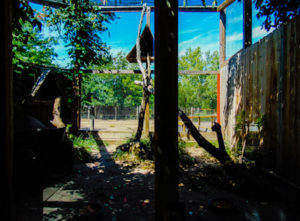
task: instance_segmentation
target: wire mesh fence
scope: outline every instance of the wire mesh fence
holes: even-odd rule
[[[139,106],[133,107],[111,106],[85,106],[81,108],[81,118],[85,118],[89,119],[93,117],[94,119],[111,120],[133,120],[138,119],[138,115],[140,111],[140,107]],[[182,110],[189,116],[193,117],[194,116],[207,116],[216,115],[216,110],[214,109],[203,109],[199,107],[188,107],[190,108],[178,107]],[[154,119],[154,113],[153,108],[150,108],[150,119]]]
[[[85,118],[89,119],[93,117],[94,119],[109,120],[133,120],[138,119],[138,115],[140,111],[140,107],[139,106],[133,107],[110,106],[86,106],[81,108],[81,118]],[[150,119],[153,119],[154,115],[152,110],[150,108]]]

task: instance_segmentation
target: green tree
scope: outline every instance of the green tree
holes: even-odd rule
[[[142,88],[134,84],[134,80],[141,80],[141,75],[136,75],[132,74],[128,75],[97,74],[85,74],[83,78],[82,89],[82,105],[90,105],[119,106],[134,107],[140,105],[142,96]],[[112,70],[133,69],[137,69],[137,65],[128,63],[125,56],[124,52],[119,52],[116,56],[111,59],[111,61],[106,64],[99,67],[94,67],[94,69],[108,69]]]
[[[66,44],[66,49],[71,60],[70,65],[76,72],[83,68],[93,65],[102,65],[108,61],[109,54],[107,45],[101,40],[101,34],[107,30],[106,24],[115,18],[113,13],[101,13],[89,4],[89,0],[69,0],[66,5],[66,7],[62,7],[55,9],[50,7],[46,7],[45,14],[45,20],[50,29],[58,32]]]
[[[81,69],[94,65],[103,65],[109,61],[109,57],[108,48],[101,38],[101,34],[105,31],[107,31],[106,23],[108,23],[115,18],[113,13],[106,13],[104,14],[98,11],[92,6],[90,4],[89,0],[69,0],[65,7],[61,7],[57,9],[47,7],[45,11],[45,20],[50,28],[58,32],[66,44],[66,49],[71,60],[69,66],[73,69],[73,73],[69,77],[73,83],[73,90],[74,96],[72,114],[72,131],[76,133],[77,132],[80,118],[79,116],[80,110],[80,81],[79,76],[82,72]]]
[[[58,42],[52,37],[45,38],[41,33],[39,28],[34,26],[29,22],[21,22],[22,24],[21,29],[14,29],[12,35],[13,36],[12,41],[13,60],[12,61],[14,68],[15,73],[21,74],[24,71],[26,64],[30,63],[31,64],[36,64],[51,65],[53,60],[57,55],[54,51],[53,46]],[[26,36],[24,36],[23,33],[30,33]]]
[[[181,75],[179,78],[178,90],[179,90],[178,102],[180,107],[185,109],[191,107],[199,107],[204,108],[215,109],[217,102],[217,80],[216,75]],[[184,55],[179,58],[179,70],[208,70],[213,71],[219,69],[219,56],[217,51],[212,53],[209,51],[205,52],[205,56],[204,57],[199,46],[193,50],[194,49],[189,48],[187,49]]]
[[[26,63],[41,64],[51,64],[51,61],[57,56],[54,52],[53,46],[57,43],[55,39],[50,37],[45,38],[41,33],[42,29],[42,22],[34,11],[29,4],[27,0],[14,0],[13,3],[14,3],[12,25],[12,45],[13,59],[12,61],[14,69],[14,72],[19,74],[25,72],[26,67]]]

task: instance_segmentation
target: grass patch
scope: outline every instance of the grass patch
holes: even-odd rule
[[[194,158],[188,153],[187,148],[190,147],[195,146],[190,144],[192,143],[184,141],[180,137],[178,140],[178,156],[179,164],[184,167],[187,167],[192,165],[196,162],[195,158]]]
[[[93,157],[92,154],[93,150],[98,150],[99,146],[99,141],[97,141],[94,137],[90,135],[87,137],[86,137],[83,135],[76,136],[70,133],[69,138],[72,141],[74,149],[74,155],[75,161],[80,162],[91,162],[93,161]]]
[[[146,138],[148,139],[141,139],[140,142],[133,142],[132,139],[128,139],[124,144],[117,148],[113,155],[114,160],[119,161],[120,161],[124,164],[130,166],[137,166],[144,169],[154,169],[154,158],[153,153],[151,147],[151,142],[150,138]]]

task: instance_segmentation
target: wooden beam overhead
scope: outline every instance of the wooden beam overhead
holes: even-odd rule
[[[192,71],[186,70],[188,71],[179,71],[179,75],[215,75],[219,73],[219,71]]]
[[[100,11],[104,13],[107,12],[141,12],[143,7],[144,6],[94,6],[95,9]],[[217,12],[217,6],[181,6],[177,9],[181,12]],[[31,2],[39,4],[44,5],[50,6],[55,8],[64,7],[67,5],[62,0],[61,2],[48,0],[28,0]],[[154,6],[149,6],[152,12],[153,10],[154,12]]]
[[[88,73],[93,74],[116,74],[114,75],[121,74],[141,74],[141,71],[139,70],[84,70],[85,73],[90,74]]]
[[[141,71],[139,70],[94,70],[88,69],[83,71],[87,74],[115,74],[115,75],[119,74],[123,75],[121,74],[141,74]],[[191,71],[188,70],[184,71],[178,71],[178,74],[181,75],[215,75],[219,73],[219,71]],[[154,72],[152,69],[151,74],[154,74]]]
[[[234,0],[227,0],[225,1],[220,5],[217,7],[217,11],[219,12],[224,10],[225,9],[234,2],[236,1]]]

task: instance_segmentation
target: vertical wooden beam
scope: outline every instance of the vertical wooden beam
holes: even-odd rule
[[[151,13],[151,7],[147,7],[146,10],[146,24],[150,29],[150,25]]]
[[[246,48],[252,45],[252,0],[243,0],[243,48]]]
[[[145,125],[144,132],[145,133],[145,137],[149,137],[149,126],[150,114],[149,105],[150,99],[149,101],[146,105],[145,114],[145,123],[144,121]]]
[[[81,127],[81,97],[82,81],[82,76],[80,73],[78,77],[79,78],[78,81],[78,90],[77,105],[78,110],[77,111],[77,116],[76,123],[77,129],[78,131]]]
[[[219,50],[220,56],[219,60],[220,66],[220,70],[223,65],[226,59],[226,9],[221,11],[220,11],[219,28]]]
[[[220,109],[221,110],[220,106],[221,102],[221,87],[220,76],[220,72],[217,76],[217,121],[221,126],[221,113]]]
[[[0,136],[0,172],[1,176],[0,193],[0,211],[1,217],[5,217],[6,220],[14,220],[14,203],[13,178],[13,88],[12,84],[13,80],[12,73],[12,36],[11,38],[12,7],[13,1],[5,0],[0,2],[1,18],[1,23],[0,28],[1,34],[0,41],[1,45],[1,50],[0,83],[0,95],[2,114],[0,115],[1,119]]]
[[[149,137],[149,128],[150,122],[149,124],[150,118],[150,110],[149,106],[150,102],[150,100],[149,98],[149,102],[146,103],[145,113],[144,126],[145,124],[144,130],[145,136],[148,137]],[[150,7],[147,7],[146,10],[146,25],[150,28],[151,9]],[[150,82],[151,74],[150,59],[150,55],[147,55],[147,76],[150,78],[148,79]]]
[[[155,221],[166,221],[181,220],[180,215],[180,211],[183,207],[178,204],[178,0],[155,0],[155,133],[154,137],[155,147]]]

